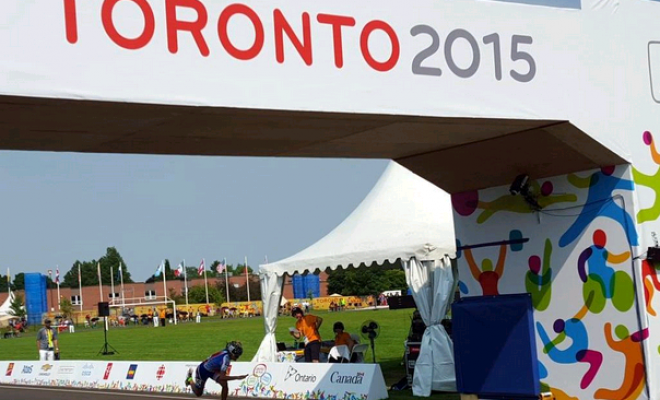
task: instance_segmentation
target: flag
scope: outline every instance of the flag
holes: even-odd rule
[[[59,276],[60,276],[59,272],[59,268],[56,269],[55,283],[57,284],[61,283],[59,281]]]
[[[226,267],[224,259],[223,260],[223,261],[218,264],[216,268],[216,271],[221,274],[222,273],[223,273]]]
[[[175,277],[178,277],[184,274],[185,272],[185,270],[183,264],[184,263],[180,263],[178,267],[174,272]]]
[[[158,276],[162,275],[160,274],[165,272],[165,261],[163,260],[157,269],[154,274],[155,277],[160,277]]]
[[[205,266],[204,259],[202,259],[199,267],[198,268],[198,275],[201,276],[204,274]]]

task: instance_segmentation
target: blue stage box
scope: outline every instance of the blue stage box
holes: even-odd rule
[[[483,398],[497,398],[538,399],[540,392],[539,368],[536,349],[532,302],[529,294],[517,294],[515,295],[485,296],[463,298],[452,306],[453,324],[453,333],[457,386],[459,393],[476,394]]]

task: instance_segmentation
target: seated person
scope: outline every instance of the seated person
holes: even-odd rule
[[[334,346],[347,345],[349,352],[354,348],[355,342],[347,332],[344,332],[344,326],[342,322],[336,322],[333,326],[333,330],[335,334]],[[337,363],[344,362],[349,362],[348,360],[342,357],[342,359],[338,359],[331,356],[329,359],[329,362]],[[354,354],[350,361],[350,362],[356,362],[357,354]]]

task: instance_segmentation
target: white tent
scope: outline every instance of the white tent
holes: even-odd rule
[[[430,395],[431,390],[455,390],[455,382],[452,343],[440,322],[452,298],[455,279],[450,260],[455,255],[455,239],[450,196],[439,188],[392,161],[371,191],[358,207],[335,229],[319,241],[295,255],[277,262],[260,266],[261,286],[264,305],[265,337],[255,357],[255,361],[274,361],[277,349],[275,336],[276,320],[285,274],[312,272],[319,269],[381,264],[387,261],[393,263],[400,259],[406,273],[406,278],[425,323],[429,327],[423,337],[421,350],[416,366],[413,390],[416,395]]]
[[[7,297],[2,305],[0,305],[0,316],[10,315],[11,305],[12,300],[13,302],[14,296],[13,292],[9,292],[9,296]]]

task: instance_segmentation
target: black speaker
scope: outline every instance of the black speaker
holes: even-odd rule
[[[101,317],[105,317],[110,316],[110,312],[109,303],[107,302],[99,302],[98,305],[98,316]]]
[[[416,305],[412,295],[406,295],[402,296],[392,296],[387,298],[389,309],[397,309],[416,308]]]

